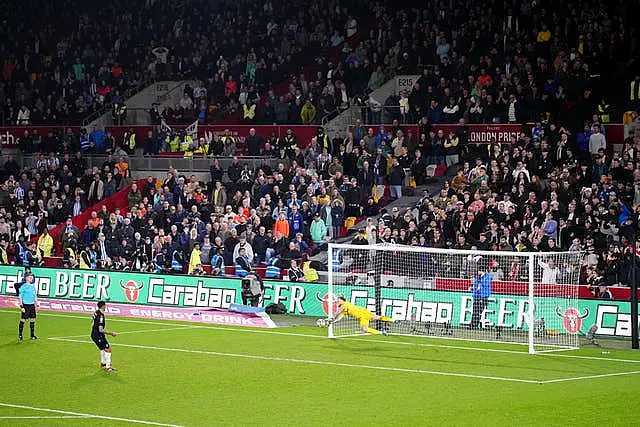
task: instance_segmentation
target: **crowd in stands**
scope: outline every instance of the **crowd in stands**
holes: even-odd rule
[[[607,67],[608,63],[624,63],[634,57],[636,36],[631,19],[635,7],[623,2],[613,9],[599,8],[595,0],[582,5],[533,2],[434,2],[424,9],[404,9],[385,2],[321,1],[310,6],[304,2],[198,1],[185,3],[119,0],[99,7],[90,2],[80,6],[67,2],[55,7],[45,1],[29,5],[40,13],[30,13],[22,2],[10,7],[1,33],[8,41],[0,51],[3,66],[0,99],[3,123],[22,125],[78,122],[106,105],[115,105],[114,116],[127,97],[156,80],[171,79],[197,81],[176,105],[151,110],[152,121],[176,123],[210,123],[235,114],[246,122],[259,123],[321,124],[322,119],[354,105],[366,106],[368,122],[377,123],[382,119],[382,111],[408,124],[428,115],[430,123],[456,122],[461,116],[472,122],[526,122],[547,113],[556,117],[597,106],[604,109],[603,120],[615,112],[618,93],[627,96],[626,80],[634,80],[622,67]],[[395,74],[423,74],[414,88],[381,101],[367,96]],[[340,48],[339,55],[330,55],[331,48]]]
[[[369,218],[355,240],[364,243],[389,243],[442,248],[505,251],[585,251],[583,283],[626,284],[632,243],[635,237],[640,201],[638,154],[639,136],[626,140],[621,150],[612,150],[597,120],[586,123],[582,132],[574,133],[551,121],[523,127],[522,133],[510,143],[468,144],[465,124],[444,139],[450,174],[442,189],[431,195],[427,190],[417,206],[395,207],[389,211],[380,206],[388,201],[384,188],[389,186],[391,199],[401,199],[407,188],[424,185],[431,158],[420,154],[430,146],[405,137],[402,125],[398,124],[393,142],[376,136],[371,126],[357,145],[349,137],[335,143],[320,133],[306,148],[272,150],[264,138],[254,146],[255,154],[281,157],[273,170],[266,161],[254,169],[237,157],[223,170],[215,158],[211,161],[210,180],[202,181],[173,169],[164,177],[149,177],[143,186],[132,185],[122,212],[98,211],[83,229],[68,223],[58,238],[66,265],[84,268],[109,268],[189,274],[225,274],[231,265],[239,276],[262,266],[275,278],[291,269],[292,277],[308,279],[326,266],[312,265],[308,255],[322,251],[329,240],[345,236],[350,226],[359,218]],[[47,257],[54,246],[46,233],[30,246],[24,242],[106,197],[125,184],[126,179],[113,176],[124,168],[110,156],[102,169],[88,169],[81,153],[58,155],[39,156],[35,169],[22,171],[12,158],[4,165],[5,179],[0,196],[3,246],[13,245],[17,263],[33,265],[31,258]]]
[[[538,123],[528,128],[509,144],[469,145],[464,144],[464,125],[451,136],[461,141],[459,148],[461,163],[451,169],[455,172],[434,195],[425,192],[418,205],[390,211],[383,209],[377,223],[371,220],[363,230],[369,243],[388,243],[454,249],[476,249],[493,251],[586,252],[581,271],[581,283],[593,285],[595,293],[606,291],[600,285],[629,284],[633,246],[638,226],[640,199],[640,171],[637,148],[640,144],[640,136],[630,137],[617,150],[607,145],[598,121],[585,123],[584,130],[576,136],[554,122]],[[518,280],[520,271],[509,271],[510,267],[493,263],[491,272],[501,279]],[[553,283],[559,282],[571,266],[559,264],[553,268]],[[423,166],[415,168],[412,162],[412,171],[417,181]]]
[[[243,147],[244,154],[280,158],[274,171],[265,163],[253,170],[237,156],[226,171],[213,159],[208,183],[173,169],[164,177],[150,177],[143,186],[130,188],[126,213],[101,212],[81,230],[70,224],[59,237],[66,265],[84,268],[111,268],[221,275],[231,265],[239,276],[260,266],[272,272],[291,269],[294,277],[314,277],[308,255],[321,250],[329,239],[342,237],[356,218],[369,217],[363,241],[465,249],[475,248],[505,251],[586,251],[583,283],[626,283],[640,202],[639,137],[627,139],[620,151],[607,142],[605,126],[614,110],[601,87],[615,73],[606,64],[622,60],[636,41],[622,3],[615,11],[601,10],[598,15],[586,6],[524,2],[512,7],[501,3],[433,3],[427,10],[394,10],[376,2],[368,5],[375,17],[355,46],[346,46],[338,63],[318,58],[307,73],[298,73],[306,53],[354,37],[364,11],[314,5],[295,15],[282,13],[295,5],[234,3],[225,14],[213,15],[215,36],[205,35],[207,13],[193,14],[190,7],[159,17],[168,5],[154,4],[148,26],[162,20],[165,37],[134,39],[134,25],[119,38],[119,50],[145,53],[144,43],[169,47],[168,64],[159,64],[155,54],[136,56],[137,66],[162,76],[197,77],[202,83],[186,91],[180,106],[157,114],[155,121],[190,122],[240,110],[245,122],[317,124],[326,115],[359,102],[368,113],[364,122],[357,121],[348,135],[326,135],[321,127],[312,141],[296,141],[295,135],[250,135]],[[98,171],[76,166],[83,154],[69,155],[78,145],[88,153],[108,151],[119,158],[128,151],[98,128],[87,135],[59,137],[68,153],[43,155],[36,170],[22,171],[10,162],[5,167],[2,207],[6,244],[17,245],[67,217],[71,199],[93,204],[101,198],[89,189],[114,179],[115,164]],[[380,209],[385,201],[401,199],[409,187],[426,184],[432,164],[448,167],[451,174],[438,194],[425,194],[418,207]],[[467,123],[530,123],[508,143],[469,144]],[[422,75],[409,93],[394,94],[381,106],[366,95],[395,73]],[[184,150],[217,156],[237,154],[233,137],[204,135]],[[56,136],[25,135],[24,142],[33,151],[48,152]],[[173,141],[151,134],[142,142],[147,155],[170,148]],[[114,61],[118,55],[89,46],[80,57]],[[293,76],[287,94],[278,95],[271,83],[283,75]],[[440,123],[459,124],[449,135],[433,127]],[[384,119],[383,111],[392,119],[392,126],[367,126]],[[131,61],[122,61],[125,76],[135,72]],[[417,123],[417,136],[403,126]],[[58,201],[68,210],[56,217]],[[117,18],[131,23],[134,18],[126,13]],[[41,213],[56,220],[34,220]],[[197,34],[196,48],[187,43]],[[104,65],[87,66],[96,72]]]
[[[291,76],[297,76],[305,64],[322,57],[330,48],[355,35],[368,10],[361,1],[321,1],[310,5],[305,2],[204,1],[174,2],[116,0],[108,4],[85,3],[79,5],[69,1],[54,5],[41,1],[27,5],[16,1],[9,7],[0,33],[6,41],[0,50],[0,59],[3,65],[0,98],[4,124],[34,124],[75,123],[105,106],[120,104],[131,95],[155,81],[196,79],[203,82],[176,106],[166,112],[167,117],[180,122],[188,116],[223,117],[239,109],[239,102],[256,101],[273,86]]]
[[[414,123],[426,116],[430,124],[455,123],[462,117],[469,123],[522,123],[546,117],[567,120],[573,126],[588,112],[597,109],[604,123],[621,116],[628,103],[627,83],[635,80],[631,67],[607,68],[608,63],[628,63],[636,57],[636,37],[632,22],[624,15],[634,7],[621,5],[615,10],[601,10],[596,14],[597,6],[577,9],[576,5],[547,4],[525,1],[511,5],[495,1],[481,4],[469,0],[462,8],[458,2],[434,3],[426,10],[400,9],[379,3],[369,4],[369,12],[374,19],[357,21],[372,23],[342,47],[341,55],[332,61],[320,56],[300,74],[292,74],[287,92],[281,93],[257,85],[230,83],[214,75],[208,86],[203,82],[198,90],[189,89],[180,104],[164,112],[172,119],[211,121],[216,119],[217,99],[207,98],[207,110],[197,108],[199,94],[222,92],[238,86],[237,96],[223,103],[228,109],[239,110],[245,123],[318,124],[353,105],[362,106],[366,123],[376,124],[397,119],[404,123]],[[368,96],[392,76],[417,73],[420,77],[411,89],[379,100]],[[336,45],[345,40],[343,33],[332,34],[329,43]],[[185,115],[185,107],[192,112]]]
[[[513,3],[491,2],[482,5],[482,12],[472,4],[462,9],[457,1],[449,3],[454,10],[435,2],[429,17],[437,16],[436,20],[423,20],[419,14],[403,16],[408,24],[403,42],[388,54],[402,74],[422,74],[412,89],[389,96],[383,106],[389,117],[397,119],[404,123],[414,123],[426,116],[431,124],[445,123],[454,124],[462,117],[469,123],[524,123],[550,117],[576,126],[586,114],[597,109],[604,123],[609,123],[615,112],[617,118],[628,104],[627,83],[636,75],[625,67],[608,67],[609,63],[628,64],[637,57],[635,32],[631,21],[622,13],[632,6],[620,4],[616,10],[600,9],[592,1],[584,5],[522,1]],[[371,118],[379,120],[378,105],[372,108]]]
[[[79,151],[74,154],[68,151],[60,155],[54,152],[36,156],[32,167],[22,168],[13,156],[9,155],[3,166],[0,181],[0,263],[7,264],[11,256],[15,264],[29,266],[42,265],[45,257],[51,257],[55,252],[54,239],[61,241],[63,236],[50,236],[49,231],[59,224],[65,223],[106,198],[110,197],[123,188],[127,186],[130,175],[129,165],[125,157],[116,158],[109,154],[101,166],[89,167],[87,160]],[[103,209],[91,218],[96,227],[98,222],[108,222],[109,216],[114,214]]]

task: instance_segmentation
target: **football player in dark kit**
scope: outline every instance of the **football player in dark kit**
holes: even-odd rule
[[[116,371],[116,369],[111,366],[111,349],[106,337],[106,335],[116,336],[116,333],[105,329],[105,321],[106,303],[103,301],[99,301],[97,306],[98,308],[93,315],[92,325],[91,338],[100,351],[101,357],[101,361],[100,366],[109,372]]]

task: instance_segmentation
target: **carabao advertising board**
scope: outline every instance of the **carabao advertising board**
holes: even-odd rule
[[[237,278],[224,278],[96,271],[33,268],[39,297],[86,301],[102,300],[117,303],[186,308],[205,308],[228,309],[232,303],[241,304],[241,280]],[[584,335],[593,324],[598,325],[598,334],[613,337],[629,337],[631,326],[628,302],[581,299],[575,300],[560,298],[535,298],[535,319],[545,318],[545,327],[563,333]],[[464,326],[470,324],[473,308],[473,299],[470,293],[464,292],[414,289],[382,288],[380,302],[382,311],[396,320],[411,320],[456,326]],[[265,281],[264,306],[273,303],[283,303],[290,314],[314,316],[325,316],[336,311],[335,297],[330,301],[326,284]],[[506,330],[524,330],[528,328],[527,319],[531,309],[527,297],[522,295],[497,294],[490,297],[483,316],[488,325],[498,326]],[[375,291],[372,287],[334,286],[334,295],[342,294],[355,304],[375,310]],[[23,268],[5,266],[0,268],[0,295],[15,295],[15,284],[22,280]]]

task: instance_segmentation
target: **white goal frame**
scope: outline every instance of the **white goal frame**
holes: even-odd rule
[[[339,295],[334,291],[335,277],[334,267],[340,267],[334,265],[334,251],[339,250],[360,250],[424,253],[446,255],[456,254],[462,256],[467,255],[493,257],[497,256],[520,258],[528,264],[528,292],[527,299],[529,308],[524,318],[527,328],[528,342],[488,340],[462,337],[453,337],[429,336],[429,338],[483,342],[522,345],[527,345],[529,354],[574,350],[579,349],[579,345],[569,345],[543,344],[550,349],[536,349],[535,332],[535,305],[536,289],[535,277],[536,259],[553,256],[557,257],[567,253],[576,258],[583,256],[583,253],[561,252],[510,252],[471,250],[462,250],[418,247],[405,245],[387,244],[364,245],[342,244],[329,242],[328,247],[328,301],[334,301]],[[333,323],[329,321],[328,330],[328,338],[340,338],[354,336],[362,336],[358,332],[336,336]],[[578,292],[579,282],[558,284],[557,286],[575,287],[575,300],[578,301]],[[327,308],[328,319],[332,319],[338,314],[334,312],[334,304],[329,303]],[[410,334],[400,333],[392,333],[392,335],[415,336]],[[579,342],[578,337],[574,341]]]

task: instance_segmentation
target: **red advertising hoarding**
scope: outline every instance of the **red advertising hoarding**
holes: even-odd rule
[[[80,127],[76,126],[7,126],[5,127],[0,127],[0,141],[2,147],[13,148],[17,148],[19,140],[25,133],[26,130],[31,134],[39,133],[39,135],[43,137],[47,136],[49,132],[56,132],[63,134],[70,127],[76,134],[79,133]]]
[[[203,125],[198,127],[198,135],[203,136],[205,132],[211,132],[214,134],[221,134],[227,130],[234,136],[238,138],[239,145],[242,145],[251,128],[255,128],[257,133],[267,139],[274,131],[280,138],[284,136],[288,128],[291,128],[298,138],[298,145],[302,147],[306,146],[309,142],[317,133],[317,126],[313,126],[293,125],[289,126],[283,125],[258,125],[254,126],[222,125]],[[44,137],[50,132],[57,132],[61,134],[70,128],[78,135],[81,127],[75,126],[66,127],[62,126],[15,126],[13,127],[0,127],[0,141],[3,147],[10,148],[18,148],[19,138],[23,136],[27,129],[31,134],[37,132]],[[138,142],[142,142],[148,131],[156,128],[156,126],[148,125],[143,126],[106,126],[105,130],[110,132],[117,138],[121,138],[125,132],[133,128],[138,136]],[[183,129],[187,127],[186,125],[172,126],[173,129]]]
[[[241,145],[252,127],[256,129],[256,133],[266,138],[270,136],[273,131],[282,138],[285,134],[287,129],[291,128],[298,138],[298,146],[305,147],[316,134],[318,126],[288,125],[257,125],[253,126],[241,125],[203,125],[198,127],[198,133],[200,137],[206,132],[221,133],[228,129],[233,135],[237,137]],[[502,143],[509,143],[511,136],[516,136],[523,130],[527,131],[527,125],[493,124],[468,125],[469,133],[469,143],[488,143],[493,139]],[[0,128],[0,142],[4,148],[17,148],[19,139],[27,130],[31,133],[38,132],[41,136],[45,136],[50,132],[64,133],[70,127],[77,135],[81,127],[75,126],[6,126]],[[111,132],[117,138],[121,138],[124,132],[132,128],[137,132],[139,142],[143,140],[148,130],[153,130],[155,126],[147,125],[143,126],[107,126],[106,130]],[[621,143],[623,139],[623,126],[618,124],[606,125],[606,135],[610,143]],[[451,130],[457,130],[458,125],[436,125],[432,128],[436,131],[442,129],[447,135]],[[418,136],[418,125],[401,125],[406,130],[412,130],[414,135]],[[379,125],[369,125],[376,133]],[[180,125],[173,128],[182,129],[188,125]],[[384,125],[389,129],[392,125]]]
[[[469,143],[489,143],[493,139],[501,143],[509,143],[512,136],[517,137],[524,127],[520,125],[503,124],[499,125],[487,124],[481,124],[479,125],[468,125],[469,137]],[[433,131],[443,130],[446,136],[452,131],[456,132],[459,126],[455,125],[443,124],[445,125],[433,125]],[[401,128],[406,131],[411,130],[415,138],[419,138],[419,127],[412,124],[410,125],[401,125]],[[379,125],[365,126],[374,128],[374,133],[378,132]],[[391,128],[391,125],[384,125],[387,131]]]

